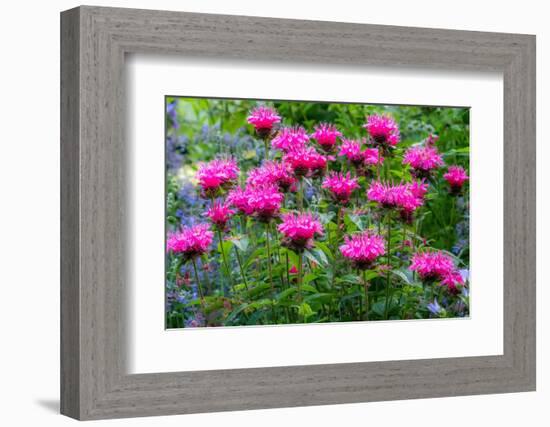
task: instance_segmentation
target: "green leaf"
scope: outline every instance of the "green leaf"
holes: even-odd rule
[[[360,216],[355,214],[347,214],[345,218],[345,223],[347,218],[356,226],[358,230],[363,231],[364,229],[364,227]],[[346,225],[347,227],[347,222]]]
[[[249,239],[246,237],[240,237],[242,238],[232,239],[233,244],[242,252],[246,252],[248,248],[249,244]]]
[[[392,273],[396,276],[402,279],[405,283],[410,285],[412,282],[412,273],[408,274],[405,272],[401,270],[392,270]]]
[[[333,260],[334,258],[332,252],[326,243],[324,242],[317,241],[315,244],[315,247],[319,249],[325,254],[328,259]]]
[[[312,281],[316,279],[318,276],[317,274],[311,273],[307,273],[303,278],[303,286],[308,284]]]
[[[315,314],[315,312],[314,312],[309,304],[305,302],[303,302],[298,308],[298,312],[300,316],[303,316],[306,320],[306,322],[308,318]]]
[[[280,302],[283,302],[291,298],[297,291],[297,289],[293,287],[286,289],[275,296],[275,299]]]

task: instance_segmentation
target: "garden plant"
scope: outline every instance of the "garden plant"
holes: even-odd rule
[[[377,105],[310,102],[209,99],[166,97],[166,328],[177,328],[465,317],[469,315],[469,112],[467,108]]]

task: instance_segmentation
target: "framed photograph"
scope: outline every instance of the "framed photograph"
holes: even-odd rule
[[[94,7],[83,6],[61,14],[61,163],[62,167],[61,246],[61,412],[79,420],[300,406],[535,390],[535,36]]]

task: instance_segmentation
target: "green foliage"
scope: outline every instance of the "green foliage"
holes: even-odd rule
[[[300,259],[297,253],[282,246],[275,222],[271,227],[270,254],[267,250],[267,237],[264,226],[252,217],[234,216],[220,243],[217,234],[211,251],[197,260],[198,279],[191,263],[169,254],[166,261],[167,327],[256,325],[394,319],[415,319],[464,316],[469,315],[469,299],[466,293],[451,294],[437,284],[423,282],[408,268],[413,253],[427,249],[443,250],[452,256],[458,269],[469,270],[469,207],[468,190],[460,197],[450,195],[443,174],[446,168],[439,168],[430,180],[430,190],[411,225],[393,218],[390,225],[390,253],[366,271],[359,271],[343,258],[339,249],[345,236],[367,230],[388,236],[383,212],[364,196],[373,177],[359,177],[360,189],[341,213],[322,188],[319,179],[305,179],[305,209],[316,213],[324,227],[324,235],[303,253],[303,276],[300,284],[296,271]],[[248,171],[260,164],[265,154],[263,143],[246,122],[248,114],[259,101],[166,97],[166,104],[174,106],[173,115],[166,114],[167,156],[166,197],[166,226],[169,233],[194,222],[206,222],[204,212],[211,202],[201,197],[194,180],[198,165],[221,156],[232,156],[238,160],[241,171],[240,184],[244,184]],[[282,126],[303,126],[310,133],[319,122],[334,123],[346,138],[365,138],[365,116],[371,114],[391,114],[400,125],[401,141],[378,173],[394,183],[412,181],[411,174],[401,160],[406,149],[425,140],[431,134],[438,134],[437,147],[447,165],[454,164],[469,168],[469,109],[461,108],[270,101],[283,118]],[[330,170],[354,172],[352,166],[338,156],[330,165]],[[282,211],[291,211],[297,208],[296,197],[289,193]],[[442,306],[439,312],[430,311],[429,305],[435,301]],[[205,297],[200,298],[198,285],[199,280]],[[271,282],[267,266],[269,262],[271,266]]]

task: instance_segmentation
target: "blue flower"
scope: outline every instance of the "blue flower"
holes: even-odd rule
[[[427,308],[432,314],[437,315],[441,312],[442,309],[437,300],[438,299],[434,299],[433,303],[431,303],[427,304]]]
[[[174,128],[174,129],[178,129],[179,128],[179,124],[177,120],[177,100],[173,100],[173,101],[167,104],[167,114],[171,121]]]

